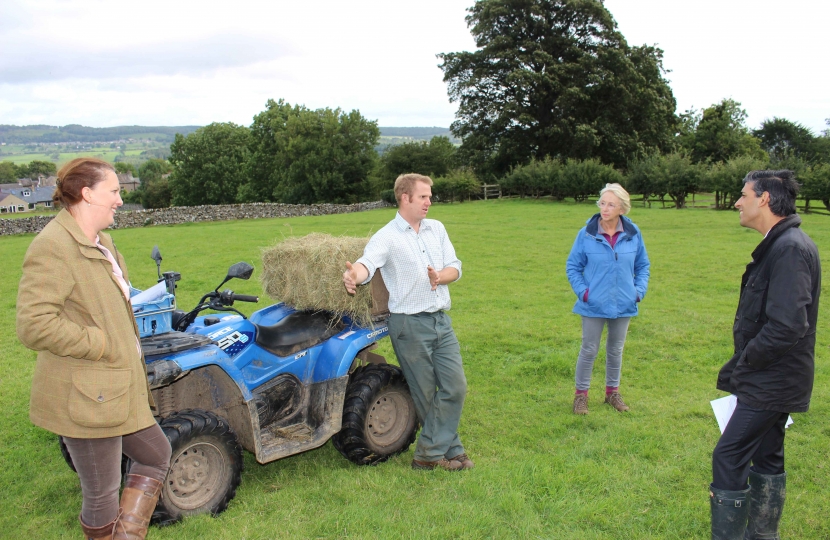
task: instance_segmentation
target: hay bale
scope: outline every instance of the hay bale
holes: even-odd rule
[[[332,312],[339,316],[346,314],[360,324],[369,325],[381,315],[385,315],[388,296],[384,285],[381,289],[376,286],[376,281],[383,282],[378,271],[371,286],[358,287],[356,295],[352,296],[347,293],[342,281],[346,261],[355,261],[361,256],[369,238],[337,237],[321,233],[313,233],[303,237],[290,237],[272,247],[264,249],[262,254],[263,270],[261,279],[265,293],[273,299],[283,302],[299,310],[323,310]]]

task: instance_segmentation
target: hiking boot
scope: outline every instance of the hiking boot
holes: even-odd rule
[[[463,469],[470,469],[474,468],[474,464],[465,452],[449,459],[449,461],[453,461],[461,463]]]
[[[453,460],[447,460],[445,457],[439,460],[430,462],[415,460],[414,458],[411,465],[414,470],[433,470],[437,468],[443,469],[449,471],[460,471],[463,467],[461,462]]]
[[[574,400],[573,406],[573,410],[574,414],[581,415],[586,415],[589,413],[587,405],[588,399],[587,394],[576,394]]]
[[[612,392],[611,394],[607,394],[605,398],[605,402],[613,407],[620,412],[624,412],[629,411],[629,407],[625,404],[619,392]]]

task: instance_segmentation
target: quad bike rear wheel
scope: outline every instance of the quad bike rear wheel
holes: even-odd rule
[[[399,367],[386,364],[372,364],[358,369],[352,375],[346,391],[342,428],[332,439],[335,448],[346,458],[358,465],[372,465],[383,462],[406,451],[415,440],[418,424],[416,410],[406,381]]]

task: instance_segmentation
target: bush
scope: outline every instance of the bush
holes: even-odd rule
[[[827,209],[830,210],[830,164],[823,163],[809,168],[799,179],[802,184],[800,194],[805,200],[805,212],[810,212],[810,200],[821,200]]]
[[[666,175],[664,179],[666,192],[675,204],[675,208],[680,209],[685,208],[688,195],[699,191],[702,182],[704,171],[704,166],[693,163],[689,157],[685,155],[676,153],[664,155]]]
[[[650,198],[657,198],[662,202],[666,201],[664,196],[668,195],[678,209],[685,208],[688,195],[699,191],[704,179],[704,166],[693,163],[687,155],[678,153],[663,155],[655,154],[629,163],[626,183],[629,192],[642,195],[646,204]]]
[[[628,163],[628,172],[626,176],[626,187],[630,194],[635,194],[642,195],[644,205],[651,204],[650,199],[657,198],[662,201],[665,194],[663,179],[665,175],[663,168],[664,162],[661,155],[655,154]]]
[[[393,189],[389,189],[381,192],[380,194],[381,200],[390,204],[397,206],[397,203]]]
[[[592,159],[581,161],[573,159],[568,159],[561,168],[561,187],[563,195],[572,197],[578,202],[597,195],[604,186],[609,183],[622,183],[622,174],[611,166],[602,164],[598,159]]]
[[[528,195],[534,197],[540,197],[546,195],[550,195],[559,200],[563,200],[567,195],[562,188],[561,175],[562,164],[560,160],[547,157],[543,160],[532,160],[529,164],[513,168],[500,182],[503,193],[506,192],[524,197]]]
[[[453,203],[456,199],[460,202],[468,200],[482,191],[480,183],[472,171],[465,169],[457,169],[444,176],[435,179],[432,188],[433,195],[439,200],[443,202],[449,201]]]
[[[713,165],[704,173],[702,181],[702,188],[715,193],[716,209],[732,209],[736,201],[740,198],[743,185],[742,179],[752,170],[762,170],[768,168],[768,162],[748,155],[744,155],[730,159],[726,162],[720,162]]]

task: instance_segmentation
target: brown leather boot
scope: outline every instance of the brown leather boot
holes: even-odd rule
[[[103,526],[97,527],[88,527],[79,516],[79,521],[84,534],[84,540],[112,540],[113,536],[113,533],[118,517],[111,522]]]
[[[151,516],[156,506],[161,491],[162,483],[157,480],[144,476],[128,474],[121,497],[120,505],[121,517],[117,522],[113,540],[144,540],[147,534]]]

